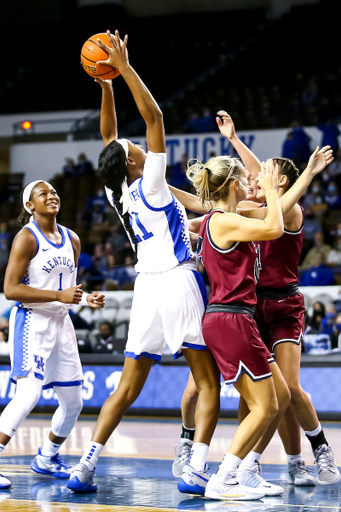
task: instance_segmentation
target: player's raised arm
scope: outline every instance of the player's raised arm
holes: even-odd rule
[[[114,96],[111,80],[105,80],[98,78],[94,80],[101,86],[102,90],[101,115],[100,113],[100,130],[102,138],[106,147],[112,140],[117,140],[118,136],[117,124],[117,120]]]
[[[182,203],[184,207],[191,211],[196,213],[203,214],[207,213],[212,207],[212,206],[202,204],[198,197],[190,193],[174,187],[168,184],[169,189],[178,200]]]
[[[99,61],[100,64],[105,64],[118,69],[132,93],[138,109],[146,124],[147,130],[147,141],[148,149],[155,153],[166,153],[164,126],[162,113],[157,103],[148,89],[135,71],[131,66],[129,62],[127,48],[128,37],[127,34],[122,42],[116,29],[114,36],[108,31],[110,43],[110,48],[98,39],[98,42],[109,55],[108,60],[104,61]]]
[[[233,121],[230,115],[224,110],[217,111],[217,116],[216,120],[220,131],[222,135],[226,137],[231,143],[242,161],[247,169],[250,173],[253,178],[257,177],[261,167],[261,162],[256,156],[239,138],[236,133]]]

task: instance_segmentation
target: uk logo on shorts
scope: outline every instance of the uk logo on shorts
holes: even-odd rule
[[[44,367],[45,363],[43,358],[40,356],[34,355],[34,360],[36,364],[36,369],[42,371],[40,372],[44,372]]]

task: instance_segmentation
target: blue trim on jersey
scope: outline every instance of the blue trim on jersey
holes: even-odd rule
[[[14,325],[13,348],[13,358],[12,367],[11,378],[17,376],[27,376],[28,372],[25,368],[26,363],[28,358],[28,341],[29,327],[31,316],[31,310],[26,308],[18,308],[15,314]]]
[[[59,249],[65,246],[65,237],[63,229],[57,224],[58,229],[62,236],[62,243],[58,245],[53,243],[52,241],[48,239],[40,229],[38,225],[34,219],[32,222],[36,227],[47,242],[55,248]]]
[[[187,245],[185,241],[186,234],[184,232],[184,219],[181,211],[175,207],[166,212],[165,211],[169,227],[170,233],[173,241],[174,249],[174,254],[180,264],[181,262],[188,261],[192,257],[189,244]]]
[[[34,376],[40,380],[43,380],[44,376],[42,374],[35,372],[34,371]]]
[[[147,201],[142,190],[142,178],[141,178],[138,185],[139,192],[142,200],[146,207],[152,211],[157,212],[167,211],[169,209],[174,205],[175,201],[175,198],[172,194],[172,202],[165,206],[160,208],[152,207]]]
[[[83,384],[83,380],[78,380],[74,381],[54,381],[45,385],[44,384],[42,388],[43,390],[48,389],[54,387],[69,387],[78,386]]]
[[[34,235],[36,242],[37,246],[37,250],[34,256],[35,257],[39,250],[39,240],[35,232],[28,226],[23,226],[27,229]]]
[[[205,310],[209,302],[208,301],[207,290],[201,274],[197,271],[193,271],[195,270],[192,271],[194,275],[200,290],[204,304]]]
[[[136,354],[133,352],[129,352],[125,351],[125,357],[133,358],[134,360],[138,360],[140,357],[141,356],[148,358],[148,359],[152,359],[156,361],[160,361],[161,359],[161,355],[153,354],[147,352],[143,352],[140,354]]]
[[[183,356],[183,354],[181,350],[179,350],[179,351],[173,354],[172,355],[173,359],[176,360]]]
[[[208,347],[206,345],[202,345],[194,344],[188,342],[184,342],[183,345],[185,347],[190,348],[196,350],[200,350],[204,351],[208,350]]]

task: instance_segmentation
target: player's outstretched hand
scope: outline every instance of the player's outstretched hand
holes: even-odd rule
[[[278,164],[275,165],[272,159],[268,159],[266,162],[262,162],[261,166],[261,170],[256,180],[259,184],[265,194],[271,191],[278,191]]]
[[[105,80],[99,77],[98,77],[93,80],[103,87],[112,87],[112,81],[111,79],[107,79]]]
[[[79,284],[79,285],[72,287],[66,289],[58,292],[58,300],[63,303],[68,304],[78,304],[81,300],[83,292],[81,288],[83,284]]]
[[[321,172],[324,168],[334,160],[333,151],[330,146],[325,146],[320,150],[318,145],[317,147],[310,157],[308,163],[307,168],[312,174],[314,176]]]
[[[89,306],[96,309],[103,308],[105,304],[105,295],[102,293],[98,292],[94,292],[90,294],[86,297]]]
[[[218,125],[219,129],[223,136],[230,140],[231,139],[235,136],[235,129],[234,124],[231,117],[226,111],[221,110],[217,112],[217,114],[216,121]]]
[[[96,39],[98,43],[108,55],[108,60],[98,61],[97,64],[102,64],[110,66],[117,69],[121,72],[123,68],[129,65],[128,58],[127,44],[128,40],[128,36],[126,35],[123,41],[120,39],[118,30],[116,29],[114,37],[108,30],[107,33],[110,43],[110,47],[109,47],[99,39]]]

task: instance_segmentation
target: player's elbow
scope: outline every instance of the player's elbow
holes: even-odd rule
[[[3,291],[4,291],[5,298],[8,300],[16,300],[14,291],[12,286],[9,285],[6,281],[6,279],[5,279]]]
[[[273,226],[269,229],[267,234],[268,238],[266,239],[271,240],[272,240],[280,238],[284,233],[284,228],[283,223],[280,223],[279,225]]]

